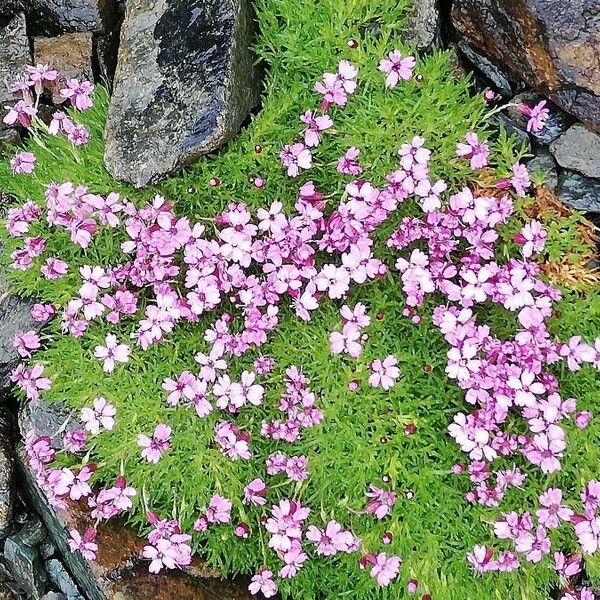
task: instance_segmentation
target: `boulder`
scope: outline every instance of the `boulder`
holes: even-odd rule
[[[6,414],[6,408],[4,405],[3,410],[4,414],[0,415],[0,539],[4,538],[10,531],[12,524],[12,519],[15,489],[14,488],[14,442],[12,430],[10,426],[9,419]]]
[[[5,543],[4,552],[6,563],[16,583],[26,594],[31,600],[39,600],[44,594],[47,588],[47,576],[37,550],[27,545],[16,535],[7,539]]]
[[[11,20],[0,33],[0,112],[3,117],[6,113],[4,106],[7,104],[14,104],[16,97],[8,88],[11,83],[22,77],[23,73],[24,67],[31,62],[31,55],[26,30],[25,16],[21,13]]]
[[[556,140],[550,147],[552,153],[560,165],[567,169],[575,170],[589,177],[600,178],[600,135],[580,124],[575,124]]]
[[[27,13],[29,30],[29,35],[42,36],[56,36],[66,33],[80,32],[99,33],[109,30],[118,17],[118,11],[114,0],[21,0],[24,9]]]
[[[558,187],[558,196],[561,201],[572,209],[584,212],[600,214],[600,181],[585,176],[573,171],[564,170],[559,176]]]
[[[600,62],[598,58],[598,46],[600,42],[600,5],[597,0],[495,0],[454,0],[452,8],[452,22],[458,34],[472,44],[505,64],[511,71],[565,110],[600,131]]]
[[[502,65],[492,59],[491,60],[475,51],[465,42],[461,40],[458,44],[460,53],[471,65],[476,71],[482,75],[493,88],[503,96],[508,97],[512,96],[516,91],[518,84]]]
[[[545,187],[553,191],[555,190],[558,184],[558,175],[556,163],[549,151],[543,148],[539,148],[536,152],[534,157],[526,163],[526,167],[531,177],[537,174],[543,174],[545,179],[544,184]]]
[[[216,150],[236,134],[259,98],[260,81],[250,49],[254,28],[250,0],[128,0],[125,19],[122,25],[118,62],[105,133],[106,142],[105,161],[108,171],[118,179],[142,186],[191,162],[201,155]]]
[[[409,16],[408,23],[405,33],[405,39],[410,43],[415,45],[419,50],[424,51],[430,50],[441,42],[441,27],[440,0],[420,0],[414,3],[411,15]]]

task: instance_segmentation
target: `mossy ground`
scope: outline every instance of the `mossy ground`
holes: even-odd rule
[[[121,471],[140,492],[131,523],[145,531],[146,508],[179,518],[187,531],[215,491],[234,500],[234,513],[257,532],[244,542],[234,536],[232,526],[218,526],[194,538],[194,545],[227,576],[251,572],[265,564],[278,569],[279,562],[269,550],[259,520],[264,511],[242,505],[243,486],[255,476],[265,476],[264,459],[271,452],[289,448],[258,436],[261,419],[278,418],[277,400],[282,388],[281,374],[290,363],[303,366],[326,418],[321,426],[304,431],[292,452],[309,456],[310,479],[300,485],[277,476],[270,500],[292,495],[311,506],[316,523],[334,517],[363,539],[366,549],[398,554],[404,561],[399,581],[383,591],[357,565],[355,555],[308,561],[295,579],[281,584],[283,595],[297,600],[346,598],[365,600],[404,598],[407,579],[414,578],[437,600],[546,600],[555,577],[549,561],[508,574],[474,576],[464,557],[475,544],[489,542],[496,510],[470,506],[464,501],[468,480],[450,474],[451,465],[466,459],[445,431],[455,413],[464,408],[463,393],[444,376],[446,344],[430,322],[431,305],[424,308],[420,326],[402,317],[403,295],[393,270],[386,279],[354,289],[347,303],[364,302],[372,316],[381,311],[385,318],[373,321],[363,356],[357,360],[330,354],[327,334],[339,326],[339,304],[326,301],[309,324],[302,323],[288,310],[262,353],[277,358],[276,370],[268,377],[265,405],[240,415],[239,424],[253,433],[254,460],[232,462],[210,446],[217,414],[199,420],[192,411],[166,407],[162,381],[194,366],[194,353],[207,348],[202,335],[209,322],[181,326],[163,343],[144,352],[134,349],[131,361],[107,377],[91,351],[114,327],[96,323],[81,340],[61,335],[58,321],[50,325],[43,336],[47,347],[34,358],[44,363],[55,384],[43,397],[51,402],[65,399],[76,411],[101,394],[118,407],[116,430],[94,439],[90,459],[102,465],[99,471],[110,483]],[[416,63],[423,82],[411,81],[387,92],[376,64],[393,47],[408,52],[401,35],[412,0],[258,0],[256,9],[261,33],[255,48],[266,70],[262,107],[238,138],[221,151],[151,189],[136,191],[116,182],[104,171],[102,134],[107,104],[106,94],[98,89],[95,108],[81,117],[93,134],[89,146],[72,152],[70,143],[55,138],[29,142],[38,157],[35,175],[13,177],[4,164],[0,168],[0,188],[18,197],[41,201],[46,184],[70,180],[100,194],[118,191],[140,204],[158,192],[173,200],[177,214],[196,218],[216,216],[230,201],[242,201],[253,210],[280,198],[289,210],[296,199],[297,183],[286,177],[277,159],[281,146],[298,135],[300,113],[319,104],[312,84],[344,57],[360,67],[358,91],[346,108],[332,111],[335,126],[315,153],[315,167],[305,175],[337,203],[346,182],[335,172],[335,161],[349,146],[359,146],[366,176],[378,186],[397,163],[398,146],[420,133],[434,153],[430,166],[432,179],[445,178],[453,190],[468,181],[468,163],[455,159],[455,145],[467,131],[484,128],[485,102],[469,93],[469,80],[454,75],[451,54],[436,52]],[[118,233],[104,231],[85,252],[69,243],[67,233],[54,231],[48,237],[46,255],[55,255],[70,263],[69,275],[52,283],[40,278],[38,269],[9,274],[17,289],[63,306],[79,286],[78,267],[83,264],[109,265],[124,261]],[[583,432],[567,424],[569,447],[561,472],[547,478],[519,459],[529,476],[523,490],[510,490],[502,509],[535,509],[539,492],[557,482],[574,501],[584,481],[596,475],[600,448],[600,418]],[[553,333],[563,338],[579,333],[589,341],[600,332],[600,297],[597,292],[568,292],[560,307],[561,317],[552,321]],[[589,367],[574,375],[559,367],[562,394],[577,398],[579,409],[595,412],[600,381]],[[388,474],[400,496],[391,516],[379,522],[361,513],[368,483],[378,483]],[[158,421],[173,426],[173,447],[156,466],[140,462],[136,434],[151,431]],[[403,370],[401,380],[389,393],[367,385],[369,361],[395,353]],[[392,266],[395,258],[384,242],[403,216],[416,213],[416,204],[407,201],[378,234],[377,256]],[[519,152],[501,135],[493,148],[498,177],[505,176]],[[580,239],[563,233],[575,231],[576,219],[552,235],[549,243],[554,252],[571,252]],[[515,322],[498,310],[484,317],[496,332],[511,332]],[[551,533],[558,547],[574,550],[572,537]],[[120,340],[136,329],[130,319],[117,327]],[[237,360],[232,369],[237,374],[251,363],[254,355]],[[255,189],[248,179],[259,175],[267,180],[264,190]],[[380,540],[385,530],[393,532],[393,543],[383,548]],[[418,427],[413,437],[403,433],[408,422]],[[351,393],[347,382],[359,379],[360,389]],[[210,188],[210,177],[218,177],[223,185]],[[350,37],[359,41],[357,49],[347,47]],[[16,244],[8,238],[5,259]],[[48,235],[43,224],[35,230]]]

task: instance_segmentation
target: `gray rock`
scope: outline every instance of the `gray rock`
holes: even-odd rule
[[[51,592],[49,592],[42,597],[41,600],[68,600],[67,596],[61,593]]]
[[[53,556],[56,552],[56,547],[50,540],[46,539],[40,544],[39,548],[41,555],[43,559],[47,559]]]
[[[12,525],[12,518],[15,492],[14,485],[14,440],[9,422],[9,418],[3,413],[0,417],[0,539],[4,538],[10,532]]]
[[[29,34],[36,36],[56,36],[66,33],[82,32],[99,33],[109,30],[117,17],[117,9],[114,0],[22,0],[24,9],[27,13],[28,20]]]
[[[458,47],[462,55],[470,62],[473,67],[485,77],[500,94],[506,97],[512,96],[516,90],[516,85],[508,72],[497,62],[489,59],[473,50],[466,42],[460,40]]]
[[[117,57],[119,37],[119,32],[115,30],[104,35],[94,36],[94,53],[95,79],[107,87],[111,92],[117,63]]]
[[[30,329],[39,329],[39,324],[32,320],[30,312],[33,302],[11,295],[0,273],[0,387],[8,388],[12,385],[9,377],[10,373],[19,360],[19,356],[12,344],[13,337],[18,332]]]
[[[24,544],[18,535],[13,537],[9,537],[5,543],[4,554],[9,568],[14,579],[17,584],[27,595],[31,600],[39,600],[45,592],[47,587],[47,576],[37,550]]]
[[[532,176],[537,173],[543,173],[545,178],[545,186],[552,190],[556,190],[558,183],[558,175],[556,163],[550,152],[544,149],[539,149],[534,157],[526,164],[528,172]]]
[[[46,64],[59,71],[61,80],[54,82],[52,91],[53,101],[58,104],[63,101],[60,95],[60,89],[65,87],[64,81],[72,78],[93,81],[93,37],[91,33],[70,33],[55,37],[34,37],[34,60],[36,64]]]
[[[37,516],[32,516],[28,522],[23,526],[19,533],[21,540],[27,545],[33,547],[38,545],[46,539],[46,532],[44,527],[40,520]]]
[[[530,135],[536,140],[542,144],[548,145],[555,140],[569,128],[573,121],[573,119],[553,103],[547,100],[546,107],[549,111],[549,115],[542,130],[538,132],[531,132]],[[525,92],[514,97],[511,102],[528,104],[528,106],[532,107],[545,98],[535,93],[529,92]],[[513,106],[510,106],[507,111],[510,118],[520,127],[525,129],[529,117],[524,115]]]
[[[416,45],[419,50],[426,51],[432,49],[434,45],[439,45],[441,36],[440,0],[420,0],[415,3],[411,14],[408,20],[408,25],[405,34],[405,39],[410,43]]]
[[[24,437],[29,430],[35,431],[38,436],[49,436],[53,448],[58,449],[62,448],[62,436],[67,431],[77,428],[80,425],[74,419],[73,411],[62,402],[50,404],[46,404],[42,399],[28,401],[21,404],[18,417],[19,425],[19,429]]]
[[[9,150],[11,146],[18,146],[21,142],[21,137],[17,129],[0,129],[0,154],[4,153],[4,152]]]
[[[593,132],[581,124],[576,124],[571,127],[550,146],[550,150],[560,165],[565,168],[578,171],[589,177],[600,178],[600,135]]]
[[[558,192],[558,196],[561,201],[572,209],[592,213],[600,213],[600,181],[593,179],[572,171],[564,171],[559,175]]]
[[[61,562],[56,559],[52,559],[46,562],[46,568],[49,576],[52,581],[58,588],[62,592],[67,596],[68,600],[85,600],[81,595],[77,586]]]
[[[26,31],[25,14],[18,14],[0,33],[0,111],[3,117],[5,114],[4,105],[14,103],[15,99],[14,94],[9,91],[8,86],[16,80],[22,77],[24,67],[31,62],[31,55]]]
[[[201,155],[214,151],[235,135],[259,97],[260,81],[250,48],[254,28],[250,0],[128,0],[126,15],[122,27],[118,63],[105,133],[106,142],[105,163],[110,173],[117,178],[142,186],[191,162]]]

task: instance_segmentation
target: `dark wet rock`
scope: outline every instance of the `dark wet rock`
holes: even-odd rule
[[[483,56],[477,52],[464,41],[460,41],[458,44],[459,51],[469,62],[491,85],[497,92],[506,97],[512,96],[515,92],[518,85],[511,76],[498,62]]]
[[[0,539],[4,538],[10,531],[12,527],[12,520],[15,490],[14,463],[14,437],[10,423],[10,419],[5,413],[0,416]],[[2,410],[6,410],[6,406],[4,406]]]
[[[119,37],[118,31],[114,30],[104,35],[94,36],[94,64],[95,80],[103,84],[111,91],[117,63],[117,57]]]
[[[32,320],[30,312],[33,302],[18,297],[10,294],[0,273],[0,388],[6,388],[12,385],[9,378],[10,373],[19,360],[19,356],[12,344],[13,337],[18,332],[30,329],[36,329],[40,326]]]
[[[46,539],[40,544],[39,548],[41,555],[43,559],[47,559],[55,555],[56,551],[56,547],[50,540]]]
[[[158,4],[149,0],[128,0],[126,16],[122,26],[118,63],[105,134],[106,139],[105,162],[110,173],[117,178],[141,186],[191,162],[201,155],[214,151],[234,136],[259,99],[260,81],[250,49],[254,30],[250,0],[165,0]]]
[[[8,567],[16,583],[27,595],[31,600],[39,600],[43,595],[47,588],[47,576],[42,563],[37,549],[28,546],[16,535],[7,539],[5,543],[4,554]]]
[[[543,174],[545,179],[545,187],[555,191],[558,184],[558,175],[556,162],[548,150],[540,148],[532,159],[528,161],[526,165],[529,173],[532,176],[536,174]]]
[[[415,2],[407,26],[404,36],[408,43],[416,45],[419,50],[424,51],[428,51],[435,45],[439,45],[441,40],[441,27],[440,0],[420,0]]]
[[[532,131],[530,135],[541,144],[548,145],[556,139],[568,129],[573,122],[575,120],[550,101],[546,101],[546,107],[549,112],[548,117],[542,130],[537,132]],[[527,104],[528,106],[533,107],[539,102],[545,99],[544,97],[532,92],[527,92],[515,96],[511,102]],[[507,113],[512,120],[522,129],[526,128],[528,117],[523,115],[516,107],[512,106],[507,109]]]
[[[531,149],[531,142],[528,133],[523,129],[518,126],[518,124],[502,113],[499,113],[491,118],[491,121],[498,127],[505,130],[508,135],[516,137],[521,147],[528,151]]]
[[[53,100],[57,103],[61,103],[60,89],[64,87],[64,81],[73,78],[80,80],[86,80],[93,81],[92,57],[93,53],[93,37],[91,33],[70,33],[55,37],[40,37],[34,38],[34,60],[36,64],[46,64],[59,71],[61,78],[54,86],[53,93]]]
[[[21,142],[21,137],[19,133],[16,129],[0,129],[0,154],[2,154],[6,151],[9,151],[12,146],[18,146]]]
[[[19,13],[0,33],[0,111],[3,117],[5,114],[4,105],[14,103],[16,97],[9,91],[8,86],[16,80],[22,77],[24,67],[31,62],[31,55],[26,30],[25,16]]]
[[[46,404],[41,398],[36,400],[31,400],[21,404],[18,418],[20,431],[24,437],[28,431],[34,431],[37,436],[48,436],[51,440],[53,448],[58,449],[62,448],[62,436],[66,432],[76,428],[79,426],[74,417],[73,411],[63,403]]]
[[[596,0],[483,0],[455,0],[452,7],[452,22],[459,35],[484,52],[485,56],[492,56],[507,66],[511,71],[565,110],[591,125],[595,130],[600,130],[600,62],[598,58],[598,40],[600,36],[600,3]]]
[[[600,213],[600,181],[585,176],[573,171],[568,171],[564,170],[559,176],[558,191],[558,196],[561,201],[568,206],[573,209],[585,212],[596,213]]]
[[[27,13],[29,34],[36,36],[56,36],[66,33],[82,32],[101,33],[110,29],[117,17],[117,10],[114,0],[22,0],[24,9]]]
[[[67,596],[68,600],[85,600],[81,595],[77,586],[68,572],[60,561],[56,559],[52,559],[46,562],[46,569],[51,580],[57,588]]]
[[[32,516],[22,528],[19,533],[21,540],[27,545],[33,547],[38,545],[46,539],[46,532],[41,520],[36,516]]]
[[[550,149],[556,160],[561,166],[567,169],[575,170],[589,177],[600,178],[600,135],[580,124],[575,124],[562,135],[551,145]]]

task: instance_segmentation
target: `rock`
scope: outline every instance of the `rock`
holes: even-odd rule
[[[598,58],[598,45],[600,37],[600,6],[597,0],[515,0],[454,0],[452,8],[452,21],[457,33],[473,45],[505,64],[511,71],[565,110],[591,125],[595,130],[600,130],[600,62]]]
[[[5,413],[0,416],[0,539],[3,539],[11,531],[15,491],[14,486],[14,441],[11,426],[10,428],[9,418]],[[2,409],[6,410],[5,405]]]
[[[592,213],[600,213],[600,181],[586,177],[576,172],[564,170],[559,176],[558,189],[558,196],[561,201],[572,209]]]
[[[547,100],[546,107],[549,112],[548,117],[542,130],[537,132],[531,132],[530,135],[541,144],[548,145],[566,131],[573,122],[573,118],[568,115],[553,103]],[[511,102],[528,104],[531,108],[545,98],[538,94],[530,92],[526,92],[515,96]],[[514,106],[510,106],[507,110],[507,114],[520,127],[525,130],[528,118],[524,115]]]
[[[252,42],[253,22],[250,0],[128,0],[126,14],[121,31],[121,40],[112,99],[105,132],[106,143],[105,162],[110,173],[117,178],[141,186],[193,161],[201,155],[216,150],[236,134],[259,97],[260,81],[249,46]]]
[[[21,404],[18,417],[20,432],[24,436],[31,430],[36,432],[37,436],[49,436],[54,449],[62,449],[62,436],[65,432],[70,431],[80,426],[73,418],[72,411],[63,403],[46,404],[42,399],[28,401]],[[58,434],[59,431],[63,433]]]
[[[509,74],[495,61],[489,59],[476,52],[464,41],[459,41],[458,46],[460,52],[471,64],[475,69],[485,77],[495,90],[499,92],[502,96],[509,97],[513,95],[516,90],[517,85]]]
[[[54,544],[46,539],[40,544],[39,548],[42,558],[47,559],[53,556],[56,552],[56,548]]]
[[[84,32],[93,33],[101,33],[109,30],[112,26],[117,17],[117,9],[114,0],[23,0],[24,9],[27,13],[29,30],[29,35],[40,36],[58,36],[64,33]]]
[[[530,139],[528,133],[522,129],[513,121],[508,117],[502,113],[499,113],[491,118],[491,122],[495,123],[500,128],[504,129],[508,135],[516,137],[520,143],[520,144],[526,151],[530,151],[531,147]]]
[[[600,178],[600,135],[593,132],[581,124],[575,124],[562,135],[550,146],[550,150],[560,165],[567,169],[575,170],[589,177]]]
[[[52,559],[46,562],[46,568],[49,576],[52,581],[58,588],[62,592],[67,596],[68,600],[85,600],[81,595],[75,583],[61,562],[56,559]]]
[[[405,38],[408,43],[416,45],[419,50],[423,51],[427,51],[432,49],[434,45],[440,45],[441,31],[440,0],[420,0],[415,3],[411,14],[408,20],[408,24],[405,33]]]
[[[46,532],[44,527],[40,520],[37,516],[33,516],[22,528],[19,533],[21,540],[27,545],[33,547],[38,545],[46,539]]]
[[[68,600],[67,596],[61,593],[51,592],[49,592],[42,597],[41,600]]]
[[[5,543],[4,554],[9,568],[14,579],[17,584],[27,595],[31,600],[38,600],[42,597],[46,590],[47,584],[47,576],[42,564],[37,550],[24,544],[18,535],[13,537],[9,537]]]
[[[21,137],[17,129],[0,129],[0,154],[2,154],[6,151],[10,151],[9,150],[11,146],[18,146],[21,142]]]
[[[0,110],[3,117],[5,114],[4,105],[9,104],[13,104],[16,100],[15,95],[9,91],[8,86],[18,79],[22,77],[23,73],[24,67],[31,62],[31,55],[26,31],[25,14],[18,14],[0,33]]]
[[[61,103],[60,89],[64,87],[64,81],[72,78],[93,81],[92,57],[93,53],[93,42],[91,33],[70,33],[51,38],[40,37],[34,38],[34,60],[36,64],[46,64],[59,71],[61,78],[53,87],[53,99],[56,104]]]
[[[111,91],[117,62],[117,57],[119,36],[117,31],[113,31],[104,35],[94,36],[94,60],[95,80],[103,84]]]
[[[536,154],[526,165],[528,171],[531,176],[535,174],[540,173],[544,175],[545,179],[544,185],[551,190],[555,190],[558,184],[558,176],[556,163],[550,152],[544,149],[539,149]]]
[[[9,378],[10,373],[19,360],[18,354],[12,344],[13,337],[18,332],[30,329],[39,329],[39,324],[32,320],[30,312],[33,302],[10,294],[0,274],[0,388],[6,388],[12,385]]]

